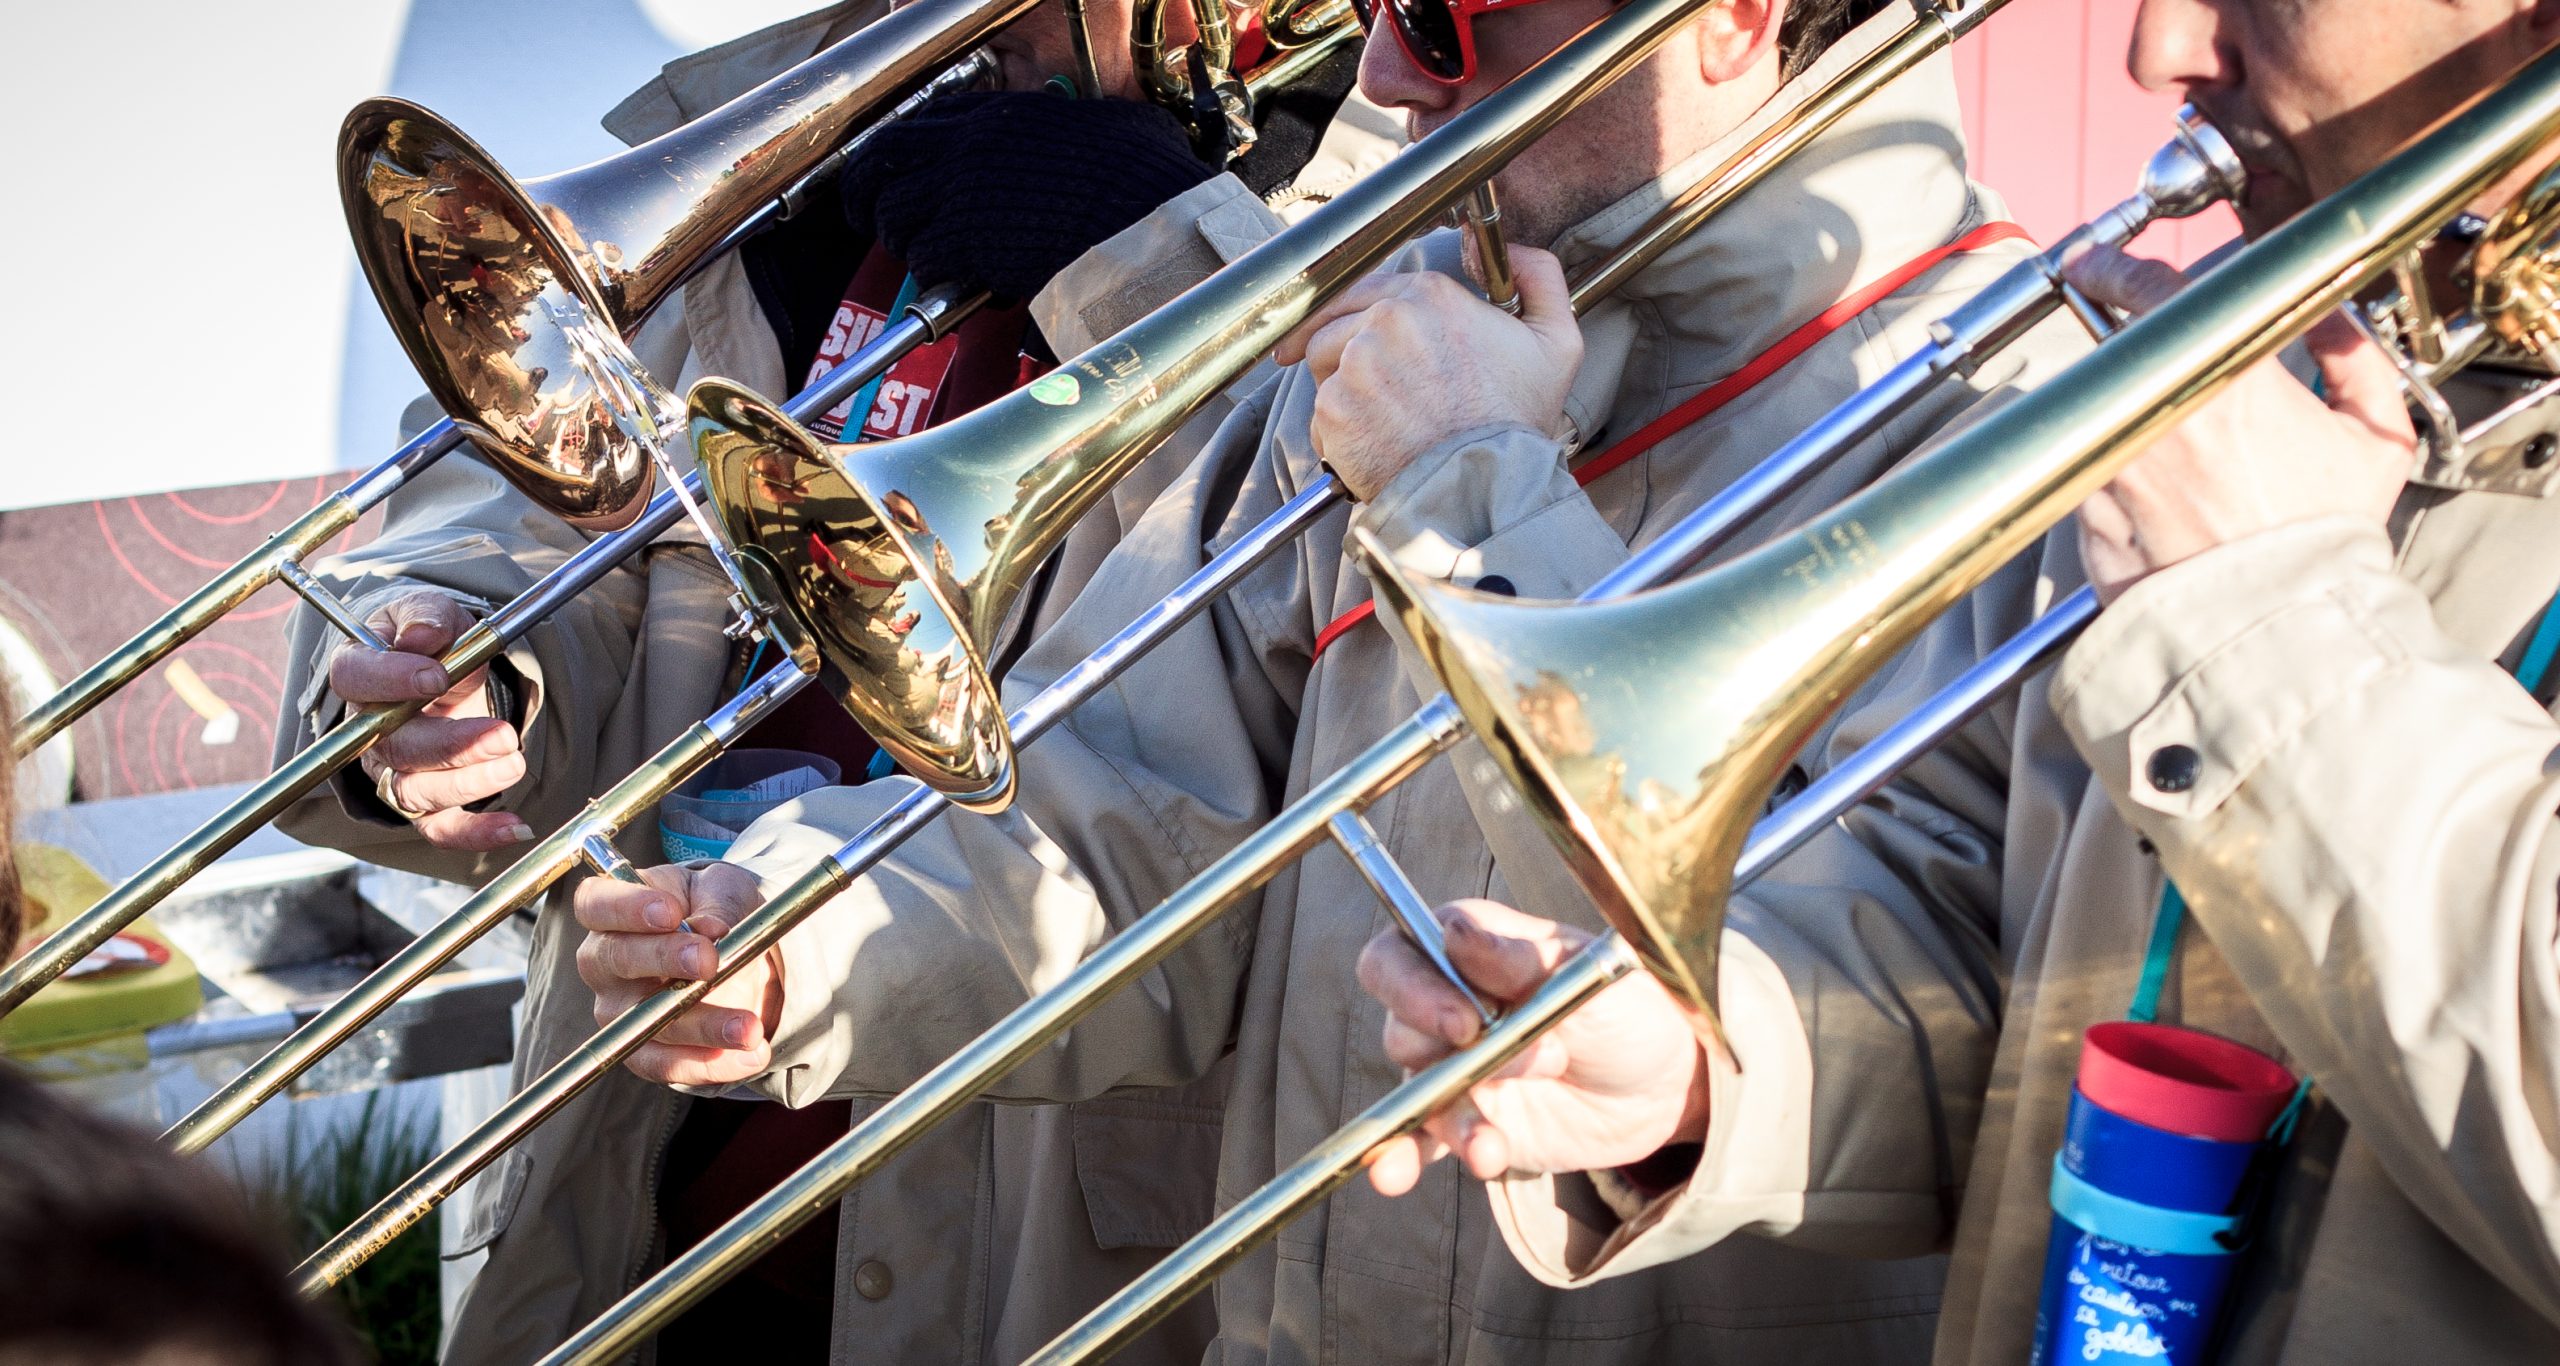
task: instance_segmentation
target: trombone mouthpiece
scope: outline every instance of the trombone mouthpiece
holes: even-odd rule
[[[2225,200],[2236,202],[2246,193],[2246,172],[2230,144],[2194,105],[2185,105],[2177,112],[2175,136],[2147,161],[2140,177],[2140,193],[2150,204],[2155,218],[2186,218]]]

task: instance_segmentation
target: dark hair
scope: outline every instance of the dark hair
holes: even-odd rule
[[[229,1183],[158,1145],[150,1136],[72,1107],[13,1070],[0,1066],[0,1366],[113,1366],[141,1362],[225,1366],[346,1366],[355,1360],[346,1334],[289,1287],[279,1240],[262,1231]]]
[[[1888,5],[1902,0],[1792,0],[1781,26],[1779,41],[1782,79],[1791,79],[1815,63],[1836,41]]]

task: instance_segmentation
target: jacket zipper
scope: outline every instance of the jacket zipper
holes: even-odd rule
[[[683,1092],[670,1092],[665,1114],[653,1136],[643,1171],[644,1218],[622,1286],[624,1296],[637,1289],[648,1275],[662,1234],[662,1212],[659,1205],[659,1190],[663,1170],[676,1133],[691,1102]],[[636,1349],[630,1360],[641,1363],[655,1362],[655,1341]]]

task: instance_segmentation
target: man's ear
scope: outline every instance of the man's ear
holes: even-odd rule
[[[1724,0],[1708,7],[1700,20],[1700,67],[1702,77],[1711,84],[1730,83],[1753,71],[1764,60],[1774,59],[1781,29],[1791,0]],[[2560,0],[2539,0],[2548,4],[2560,4]]]

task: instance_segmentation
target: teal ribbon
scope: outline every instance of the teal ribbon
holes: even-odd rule
[[[846,430],[840,434],[843,441],[850,443],[864,440],[864,429],[878,392],[888,373],[884,370],[864,386],[849,402]],[[918,297],[920,290],[914,277],[910,273],[903,281],[888,314],[891,323],[902,317]]]
[[[2197,1256],[2231,1256],[2241,1218],[2231,1215],[2172,1210],[2141,1203],[2105,1192],[2072,1173],[2057,1153],[2049,1195],[2052,1208],[2065,1221],[2097,1237],[2147,1252]]]

